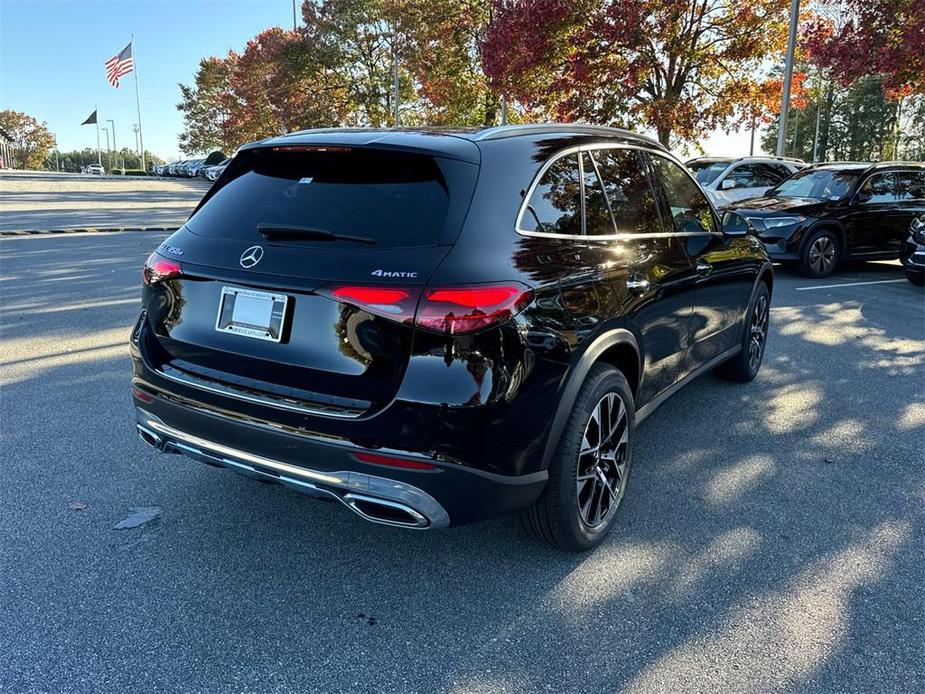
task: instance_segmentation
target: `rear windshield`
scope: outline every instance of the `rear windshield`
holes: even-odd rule
[[[445,224],[449,205],[448,189],[440,168],[432,157],[414,154],[330,147],[335,152],[276,149],[243,151],[232,163],[232,178],[210,196],[186,223],[189,231],[204,236],[249,240],[260,239],[257,225],[277,225],[303,227],[330,233],[371,239],[377,248],[428,246],[436,244]],[[348,247],[350,242],[308,236],[304,239],[288,239],[288,243],[320,243],[327,246]]]

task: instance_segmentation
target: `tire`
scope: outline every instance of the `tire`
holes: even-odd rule
[[[840,259],[842,251],[840,239],[831,231],[823,229],[811,234],[804,244],[798,269],[803,276],[814,278],[821,278],[830,275],[836,267]]]
[[[769,321],[770,293],[765,282],[760,282],[746,314],[740,353],[718,366],[715,370],[716,375],[726,380],[744,383],[749,382],[757,376],[761,366],[767,342]]]
[[[591,369],[580,390],[558,444],[557,450],[549,469],[549,481],[540,498],[530,507],[519,512],[519,520],[527,534],[562,550],[581,551],[590,549],[602,542],[612,528],[626,492],[631,464],[635,427],[635,407],[632,393],[626,378],[618,369],[606,364],[596,364]],[[608,430],[610,434],[604,437],[604,453],[600,456],[599,432]],[[599,429],[596,422],[607,422]]]
[[[925,270],[906,270],[906,276],[908,281],[914,285],[919,286],[925,286]]]

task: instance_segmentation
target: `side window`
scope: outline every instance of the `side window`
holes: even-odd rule
[[[715,222],[709,201],[695,183],[680,166],[662,156],[652,155],[652,161],[656,174],[664,190],[671,213],[676,231],[682,233],[716,232]]]
[[[582,235],[581,210],[581,184],[578,154],[571,154],[559,158],[547,169],[530,198],[519,223],[519,228],[526,231],[534,231],[550,233],[578,235]]]
[[[607,198],[605,194],[594,163],[589,153],[585,152],[582,156],[582,166],[584,181],[585,207],[585,233],[590,236],[599,235],[609,235],[615,233],[614,224]]]
[[[782,180],[790,177],[793,173],[787,167],[781,164],[773,164],[768,166],[774,170],[776,174],[777,179],[774,184],[775,185]]]
[[[925,200],[925,170],[921,171],[910,171],[900,172],[896,174],[898,182],[897,191],[899,200]]]
[[[862,197],[861,202],[869,204],[894,202],[897,198],[896,193],[896,184],[895,177],[891,174],[876,174],[867,179],[860,189],[860,193]]]
[[[753,164],[741,164],[733,169],[725,178],[724,181],[728,180],[734,182],[734,188],[750,188],[757,187],[761,184],[756,182],[757,165]]]
[[[643,167],[643,162],[637,151],[624,149],[604,149],[593,151],[592,155],[598,166],[610,204],[618,233],[658,233],[664,231],[661,227],[654,195]]]

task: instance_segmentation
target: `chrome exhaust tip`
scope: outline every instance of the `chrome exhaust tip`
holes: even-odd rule
[[[159,452],[163,452],[165,444],[164,440],[156,433],[140,425],[137,425],[137,431],[140,437],[144,442],[158,450]]]
[[[395,526],[415,528],[426,528],[431,524],[426,517],[411,507],[400,503],[353,493],[349,493],[340,497],[344,504],[366,520],[379,523]]]

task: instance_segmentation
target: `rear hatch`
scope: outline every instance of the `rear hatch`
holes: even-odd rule
[[[142,346],[146,362],[165,377],[226,396],[276,408],[356,417],[387,405],[397,392],[411,353],[416,288],[421,287],[452,246],[467,211],[478,172],[477,164],[429,154],[367,148],[311,145],[266,147],[241,151],[186,224],[160,247],[148,264],[160,264],[165,272],[153,271],[145,293],[148,329]]]

